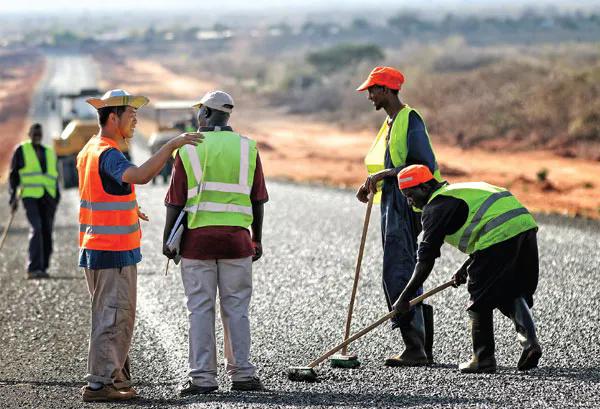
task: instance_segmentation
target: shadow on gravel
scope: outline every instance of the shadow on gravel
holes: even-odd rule
[[[337,406],[388,407],[409,407],[428,405],[458,405],[462,404],[477,405],[491,404],[491,401],[483,399],[467,399],[452,397],[419,396],[383,393],[379,394],[357,393],[343,393],[291,392],[284,392],[266,391],[268,392],[220,393],[183,398],[163,399],[144,399],[143,396],[135,401],[123,402],[124,406],[129,404],[141,407],[183,406],[192,403],[210,403],[260,405],[326,406]]]
[[[543,366],[541,368],[527,372],[527,375],[536,377],[541,379],[564,378],[585,382],[600,383],[600,367],[588,367],[578,368]]]

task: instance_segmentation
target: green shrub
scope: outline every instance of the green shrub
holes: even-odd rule
[[[332,73],[365,61],[374,62],[383,60],[385,56],[383,50],[376,45],[370,44],[341,44],[336,46],[308,53],[306,58],[308,63],[313,66],[322,73]]]

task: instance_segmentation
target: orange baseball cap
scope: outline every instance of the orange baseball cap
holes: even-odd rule
[[[397,177],[398,179],[398,183],[400,190],[404,189],[414,187],[421,184],[426,182],[434,178],[433,174],[431,172],[427,166],[421,165],[410,165],[400,171]]]
[[[374,68],[369,75],[366,81],[357,88],[357,91],[361,92],[366,90],[370,87],[376,85],[384,86],[391,89],[400,90],[402,85],[404,82],[404,75],[399,71],[391,67],[380,66]]]

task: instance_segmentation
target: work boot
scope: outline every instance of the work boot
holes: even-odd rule
[[[238,381],[232,381],[231,391],[265,391],[265,388],[258,376],[254,376],[248,380]]]
[[[430,364],[433,364],[433,346],[434,330],[434,326],[433,307],[428,304],[422,304],[425,332],[425,352],[428,360]]]
[[[44,276],[44,272],[41,270],[35,270],[33,271],[29,271],[27,274],[27,279],[37,279],[46,278],[50,277],[48,275]]]
[[[491,309],[483,312],[479,312],[469,311],[473,348],[473,354],[471,360],[460,364],[459,369],[461,373],[492,373],[496,372],[496,361],[494,355],[495,346],[493,328],[493,313]]]
[[[400,326],[401,335],[405,345],[405,350],[402,354],[389,357],[385,361],[385,366],[395,367],[412,366],[423,366],[431,363],[427,356],[425,349],[426,341],[426,333],[422,305],[416,305],[413,317],[411,321]]]
[[[518,361],[517,366],[518,370],[523,371],[536,368],[542,355],[542,350],[537,339],[535,325],[529,308],[524,298],[520,297],[513,301],[512,310],[510,317],[515,325],[519,342],[523,349],[522,353]]]
[[[114,385],[104,385],[99,389],[91,389],[88,385],[81,388],[83,402],[97,402],[108,401],[129,400],[137,397],[137,392],[133,388],[129,387],[121,389],[117,389]]]
[[[209,386],[199,386],[195,384],[189,379],[178,388],[178,392],[181,397],[192,395],[199,395],[211,393],[219,389],[217,385]]]

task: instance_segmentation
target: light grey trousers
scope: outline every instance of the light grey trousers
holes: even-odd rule
[[[89,382],[93,382],[105,384],[113,384],[118,388],[130,386],[131,380],[129,358],[128,354],[131,344],[135,319],[137,274],[137,265],[131,265],[122,268],[104,269],[85,269],[85,273],[89,292],[91,297],[91,330],[88,357],[88,373],[85,379]]]
[[[194,384],[201,386],[217,386],[217,365],[215,331],[215,313],[217,288],[219,293],[221,317],[223,323],[225,364],[227,373],[233,381],[247,380],[255,375],[255,368],[249,361],[251,339],[248,312],[252,291],[252,257],[237,259],[201,260],[183,258],[181,266],[182,279],[189,313],[189,376]]]

